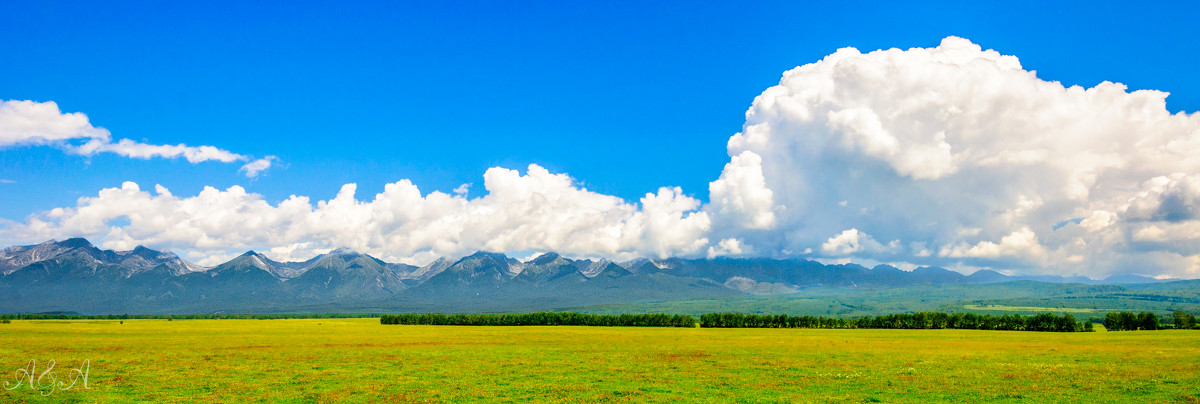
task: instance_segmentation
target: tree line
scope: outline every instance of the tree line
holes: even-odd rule
[[[93,315],[55,313],[32,313],[30,314],[0,314],[0,321],[5,320],[108,320],[156,319],[179,320],[206,319],[312,319],[337,318],[377,318],[381,314],[361,313],[304,313],[282,314],[132,314],[115,314]]]
[[[686,315],[650,314],[636,314],[604,315],[564,312],[539,312],[537,313],[505,314],[405,314],[381,315],[380,320],[381,324],[416,325],[456,325],[479,326],[614,326],[639,327],[696,327],[696,321],[694,317]]]
[[[524,326],[551,326],[560,325],[593,326],[678,327],[730,328],[822,328],[839,329],[862,328],[885,329],[966,329],[1067,332],[1093,331],[1091,322],[1078,322],[1071,314],[1057,315],[1049,313],[1027,316],[1013,314],[997,316],[968,313],[949,313],[924,312],[849,319],[807,316],[763,315],[736,313],[711,313],[702,315],[699,320],[687,315],[643,314],[601,315],[563,312],[544,312],[516,314],[405,314],[383,315],[379,318],[382,324],[418,325]]]
[[[1200,329],[1197,325],[1194,315],[1180,311],[1175,311],[1172,315],[1173,324],[1169,327],[1160,323],[1156,314],[1144,311],[1136,313],[1125,311],[1123,312],[1110,312],[1106,314],[1104,321],[1106,329],[1113,331],[1157,330],[1170,328],[1179,329]]]
[[[997,316],[984,314],[962,313],[918,312],[917,313],[895,314],[849,319],[803,316],[773,315],[762,315],[735,313],[713,313],[702,315],[700,319],[700,327],[727,328],[818,328],[841,329],[857,328],[872,329],[960,329],[1071,332],[1087,332],[1094,331],[1091,322],[1078,322],[1070,313],[1059,315],[1048,313],[1026,316],[1011,314]]]
[[[1104,322],[1106,330],[1111,331],[1157,330],[1161,328],[1157,316],[1153,313],[1142,311],[1144,312],[1137,313],[1127,312],[1107,312]]]

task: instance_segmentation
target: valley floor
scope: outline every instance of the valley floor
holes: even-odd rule
[[[294,320],[173,320],[17,321],[0,325],[0,384],[0,402],[458,402],[468,401],[787,402],[928,402],[932,401],[1131,402],[1200,402],[1200,331],[1057,333],[951,330],[683,329],[664,328],[382,326],[377,319],[302,319]],[[27,367],[30,360],[37,360],[35,375],[45,374],[50,359],[56,363],[49,373],[70,384],[71,370],[88,360],[88,389],[79,384],[67,390],[30,389],[27,382],[19,384],[13,372]]]

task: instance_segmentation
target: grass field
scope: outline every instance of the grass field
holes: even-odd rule
[[[931,401],[1062,402],[1200,402],[1200,333],[1183,331],[1060,333],[949,330],[687,329],[669,328],[382,326],[376,319],[307,319],[299,320],[218,320],[18,321],[0,325],[0,375],[13,386],[15,371],[32,359],[57,361],[60,380],[85,359],[90,360],[89,389],[75,388],[43,396],[23,385],[12,391],[0,390],[0,402],[461,402],[465,401],[794,402],[927,402]]]

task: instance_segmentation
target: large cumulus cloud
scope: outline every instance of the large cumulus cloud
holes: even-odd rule
[[[1089,89],[1043,80],[1016,59],[951,36],[935,48],[893,49],[862,53],[852,48],[841,49],[820,61],[786,71],[780,83],[755,98],[742,131],[727,142],[731,162],[716,184],[745,172],[761,172],[772,203],[739,204],[741,218],[773,216],[773,226],[731,230],[756,249],[783,255],[811,250],[852,254],[865,258],[945,265],[989,266],[1035,272],[1102,275],[1118,272],[1196,276],[1195,253],[1197,187],[1188,179],[1200,172],[1200,116],[1167,112],[1164,92],[1147,90],[1129,92],[1123,84],[1104,82]],[[895,240],[897,248],[883,248],[875,240]]]

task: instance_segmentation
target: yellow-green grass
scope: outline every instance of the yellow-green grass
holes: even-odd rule
[[[301,320],[225,320],[21,321],[0,325],[0,374],[11,383],[13,372],[31,360],[57,360],[60,379],[72,365],[90,359],[89,389],[75,388],[45,397],[24,387],[0,393],[0,402],[466,402],[474,401],[781,402],[1017,402],[1200,402],[1200,333],[1184,331],[1057,333],[954,330],[672,329],[668,328],[384,326],[375,319],[305,319]]]
[[[1106,312],[1111,310],[1106,310],[1086,308],[1063,308],[1047,307],[1025,306],[988,305],[978,305],[968,304],[963,306],[966,310],[983,310],[994,311],[1017,312],[1041,312],[1064,313],[1080,313],[1089,314],[1104,311]]]

